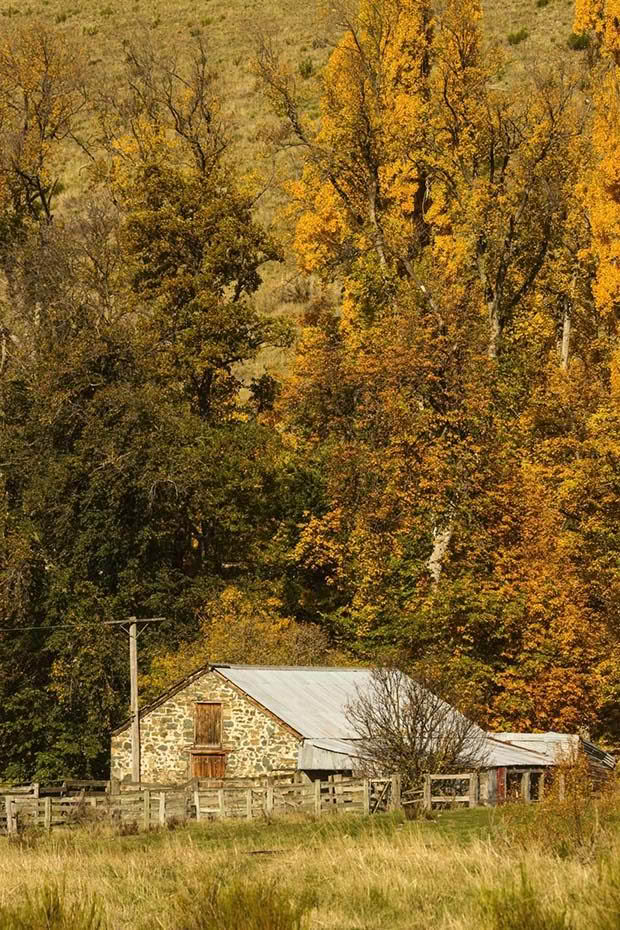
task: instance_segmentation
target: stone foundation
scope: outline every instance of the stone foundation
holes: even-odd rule
[[[191,778],[191,750],[194,746],[194,703],[204,701],[217,701],[222,703],[222,748],[227,754],[226,777],[252,777],[280,771],[296,771],[299,738],[218,674],[210,670],[141,718],[141,775],[144,782],[163,784],[178,784]],[[112,737],[111,754],[111,777],[121,780],[131,780],[131,729],[128,725],[124,730]]]

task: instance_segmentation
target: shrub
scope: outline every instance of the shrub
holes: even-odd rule
[[[310,57],[307,57],[299,63],[298,69],[301,76],[305,79],[311,77],[314,72],[314,63]]]
[[[564,858],[575,856],[582,860],[592,859],[608,847],[611,828],[617,819],[618,803],[617,789],[614,782],[609,782],[604,788],[599,787],[598,796],[594,794],[591,773],[586,759],[581,755],[561,761],[554,769],[553,778],[549,772],[546,777],[544,799],[532,805],[515,804],[506,806],[499,814],[511,842],[526,849],[536,846],[548,853]],[[560,790],[561,780],[564,787]]]
[[[536,0],[536,5],[538,8],[542,8],[547,6],[549,4],[550,0]]]
[[[567,44],[570,49],[575,51],[579,51],[587,49],[590,43],[590,36],[586,33],[576,33],[572,32],[567,39]]]
[[[297,274],[294,278],[286,282],[281,288],[279,294],[280,300],[284,303],[307,303],[311,296],[312,287],[310,278],[301,274]]]
[[[135,820],[123,821],[118,825],[118,836],[133,836],[139,834],[139,828],[137,820],[133,819]]]
[[[32,895],[26,893],[17,904],[0,908],[0,930],[103,930],[103,921],[98,903],[93,899],[67,901],[64,891],[56,885],[49,885],[43,887]]]
[[[517,45],[528,38],[529,34],[528,30],[522,27],[519,31],[508,34],[508,43],[513,46]]]

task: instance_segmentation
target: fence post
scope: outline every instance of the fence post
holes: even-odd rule
[[[402,809],[401,795],[402,781],[402,775],[391,775],[391,787],[390,810],[398,810]]]
[[[363,814],[368,815],[370,814],[370,780],[367,778],[363,778]]]
[[[47,797],[43,799],[44,801],[44,826],[45,830],[50,831],[52,823],[52,801],[51,797]]]
[[[246,790],[246,815],[248,820],[252,820],[253,810],[253,798],[252,789],[251,787]]]
[[[432,801],[431,778],[430,774],[426,774],[424,777],[423,798],[423,809],[430,811],[432,808]]]
[[[268,817],[273,815],[274,805],[274,798],[273,783],[271,779],[267,786],[266,791],[266,814]]]
[[[477,806],[478,802],[478,790],[479,786],[478,781],[478,773],[471,773],[469,777],[469,807],[471,808]]]
[[[559,792],[558,790],[559,800],[561,802],[565,800],[565,775],[562,771],[558,777],[558,782]]]
[[[165,792],[161,792],[159,798],[159,826],[166,826],[166,797]]]
[[[143,812],[144,826],[147,831],[150,827],[150,789],[144,789],[143,794]]]
[[[196,821],[200,821],[201,817],[200,808],[200,801],[199,792],[197,788],[193,792],[195,811],[196,809]]]
[[[521,792],[522,800],[526,803],[530,803],[530,775],[529,771],[525,771],[522,775],[521,784]]]
[[[225,818],[225,801],[224,788],[219,788],[218,791],[218,798],[219,816],[221,819]]]
[[[322,811],[321,810],[322,805],[321,796],[321,782],[318,777],[314,782],[314,812],[316,816],[320,816]]]
[[[10,835],[13,833],[17,832],[16,816],[14,810],[14,802],[12,798],[8,796],[5,796],[5,805],[7,825],[7,834]]]
[[[538,801],[544,801],[545,779],[545,774],[543,770],[539,777],[539,782]]]
[[[40,783],[33,783],[33,797],[37,798],[38,799],[40,795]]]

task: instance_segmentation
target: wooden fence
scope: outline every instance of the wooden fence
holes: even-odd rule
[[[256,819],[289,813],[304,812],[319,816],[331,813],[347,813],[368,814],[399,809],[401,805],[401,776],[387,778],[337,778],[309,783],[278,783],[274,780],[262,785],[221,781],[198,780],[184,787],[136,788],[116,794],[88,793],[84,789],[75,797],[39,796],[33,793],[17,792],[0,796],[0,833],[15,834],[28,826],[49,829],[97,820],[120,824],[135,824],[147,829],[168,824],[173,820],[212,820],[226,818]]]
[[[221,787],[194,791],[194,807],[198,821],[207,818],[242,817],[249,819],[296,812],[305,812],[320,816],[324,814],[343,811],[369,815],[381,811],[400,809],[401,804],[400,795],[400,775],[389,778],[361,779],[357,778],[323,781],[301,784],[271,784],[259,787]]]
[[[445,774],[428,774],[424,776],[424,784],[422,798],[422,805],[425,810],[430,810],[434,807],[461,805],[469,807],[477,806],[479,798],[479,782],[478,773]]]
[[[471,808],[479,805],[492,806],[499,803],[521,801],[527,803],[542,800],[546,791],[545,771],[541,769],[499,769],[486,772],[474,772],[451,774],[428,774],[424,776],[423,790],[407,793],[404,804],[420,803],[425,810],[440,808],[465,806]],[[557,775],[557,796],[560,801],[565,799],[565,777],[562,772]],[[501,785],[497,783],[501,776]]]

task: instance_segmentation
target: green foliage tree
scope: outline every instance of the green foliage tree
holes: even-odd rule
[[[259,266],[278,256],[274,245],[253,221],[251,195],[240,192],[212,128],[204,54],[200,52],[179,84],[188,124],[175,108],[170,69],[157,70],[156,58],[128,57],[133,97],[128,101],[101,100],[101,115],[105,143],[104,154],[96,161],[91,205],[52,221],[36,222],[12,251],[12,302],[4,307],[6,327],[2,380],[3,603],[2,612],[9,626],[45,626],[47,630],[2,636],[0,661],[7,666],[18,652],[35,644],[31,670],[14,694],[0,750],[0,769],[10,762],[24,775],[105,772],[108,729],[123,715],[127,697],[126,647],[103,622],[141,612],[167,616],[145,650],[170,648],[199,630],[196,612],[209,595],[232,578],[255,578],[267,570],[280,508],[277,500],[279,439],[268,422],[261,422],[251,384],[242,399],[244,380],[239,368],[268,343],[285,344],[287,328],[258,314],[250,300],[260,281]],[[36,691],[41,697],[24,716],[24,701]],[[170,105],[165,111],[153,102],[160,92]],[[30,725],[37,713],[46,724],[40,731]],[[128,144],[128,124],[139,145]]]

